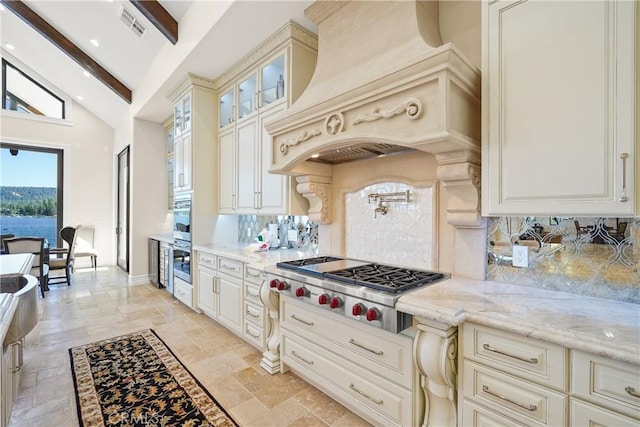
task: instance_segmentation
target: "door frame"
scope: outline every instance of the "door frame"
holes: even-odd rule
[[[117,178],[116,187],[117,191],[116,206],[116,264],[126,272],[129,272],[129,267],[130,261],[129,257],[130,233],[130,214],[129,210],[130,206],[130,147],[126,146],[117,156]],[[121,194],[121,175],[120,171],[122,158],[126,155],[126,172],[125,195]],[[124,265],[120,263],[121,258],[120,253],[121,244],[120,239],[125,238],[123,249],[124,248],[125,253],[123,257]],[[126,231],[122,237],[122,229],[121,225],[123,222],[120,216],[121,212],[125,214],[124,223]],[[124,208],[120,205],[124,202]]]

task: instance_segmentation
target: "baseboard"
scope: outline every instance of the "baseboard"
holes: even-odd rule
[[[148,273],[143,275],[131,276],[130,274],[128,277],[128,284],[133,286],[146,284],[151,283]]]

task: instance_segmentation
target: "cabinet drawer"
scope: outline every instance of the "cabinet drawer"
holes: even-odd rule
[[[193,307],[192,286],[178,278],[174,278],[174,296],[180,301],[186,305],[191,308]]]
[[[309,371],[327,381],[364,407],[364,412],[381,414],[387,419],[381,419],[381,425],[413,425],[412,418],[412,395],[411,391],[398,386],[373,374],[327,350],[327,347],[316,345],[288,331],[283,331],[282,338],[282,356],[285,363],[295,368],[304,375],[304,371]]]
[[[640,367],[579,351],[572,350],[572,381],[571,390],[572,394],[591,402],[640,420]]]
[[[244,318],[249,321],[261,327],[262,328],[264,324],[264,314],[265,310],[263,306],[251,303],[252,302],[244,301]]]
[[[211,269],[217,269],[217,256],[202,252],[198,252],[198,260],[199,266],[202,266],[207,267]]]
[[[526,424],[519,423],[509,418],[488,410],[480,405],[478,405],[471,401],[464,399],[462,406],[462,427],[499,427],[526,426]]]
[[[254,284],[259,285],[262,283],[263,279],[263,273],[261,270],[245,265],[245,279],[246,281]]]
[[[567,406],[567,397],[544,387],[501,373],[493,369],[465,360],[463,378],[463,393],[465,398],[471,399],[483,405],[504,415],[515,419],[526,424],[533,422],[540,425],[559,426],[566,424]]]
[[[529,380],[567,392],[567,350],[561,346],[529,338],[516,334],[497,330],[465,322],[463,326],[463,347],[464,357]]]
[[[264,328],[257,325],[252,322],[245,320],[243,333],[244,339],[253,345],[260,350],[264,350]]]
[[[407,387],[411,387],[413,375],[412,352],[413,340],[404,334],[395,334],[367,326],[306,304],[299,303],[287,297],[281,296],[281,309],[280,318],[282,327],[291,329],[295,332],[315,335],[314,339],[321,340],[327,343],[334,343],[341,347],[340,354],[347,350],[350,354],[351,359],[373,371]]]
[[[638,421],[602,408],[571,398],[571,427],[595,426],[618,427],[638,427]]]
[[[255,284],[245,281],[244,299],[251,302],[255,304],[262,305],[262,302],[259,295],[260,289],[260,285]]]
[[[222,257],[218,257],[218,271],[237,278],[242,278],[243,272],[243,263],[240,261],[232,259]]]

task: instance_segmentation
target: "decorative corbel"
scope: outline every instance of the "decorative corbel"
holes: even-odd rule
[[[265,277],[263,279],[259,296],[263,304],[267,309],[268,316],[266,320],[266,324],[265,333],[268,335],[265,343],[265,350],[261,359],[260,366],[272,375],[281,371],[280,354],[280,349],[281,335],[279,327],[279,296],[276,292],[271,292]]]
[[[331,195],[331,177],[312,175],[303,175],[296,177],[298,184],[296,188],[299,193],[309,201],[310,205],[308,212],[309,220],[322,224],[327,224],[331,223],[330,195]]]
[[[480,215],[480,206],[481,198],[480,187],[481,175],[480,162],[477,154],[473,152],[456,152],[435,155],[438,164],[437,177],[442,183],[444,188],[449,194],[446,208],[447,212],[447,222],[457,228],[483,228],[484,221]]]

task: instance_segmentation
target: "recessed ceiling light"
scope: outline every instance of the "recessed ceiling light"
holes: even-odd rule
[[[90,77],[91,75],[88,71],[84,70],[86,71],[83,71],[83,75],[86,77]]]
[[[80,101],[82,101],[84,99],[83,96],[79,95],[75,97]]]
[[[99,41],[97,39],[93,38],[90,39],[91,44],[95,46],[95,47],[99,47]]]
[[[5,47],[10,50],[14,50],[14,46],[13,45],[9,43],[5,43]]]

